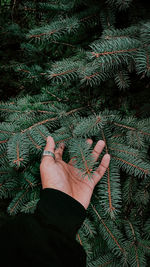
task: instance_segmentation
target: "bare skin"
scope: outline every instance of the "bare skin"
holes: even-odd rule
[[[86,210],[88,208],[93,191],[96,184],[100,181],[109,165],[110,161],[110,155],[106,154],[104,155],[101,162],[90,180],[89,180],[87,175],[84,179],[80,177],[79,173],[81,173],[78,169],[74,167],[74,162],[72,159],[67,163],[62,160],[62,157],[65,146],[62,142],[55,151],[55,143],[53,137],[49,136],[44,150],[53,152],[55,155],[55,159],[51,156],[43,156],[40,166],[40,170],[42,186],[43,189],[47,188],[51,188],[59,190],[67,194],[82,204]],[[95,146],[92,152],[92,157],[93,155],[95,161],[97,161],[101,153],[105,146],[105,142],[103,140],[99,140]],[[87,141],[91,146],[93,142],[92,139],[87,139]]]

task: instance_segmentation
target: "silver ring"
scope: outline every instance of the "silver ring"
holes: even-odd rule
[[[53,152],[44,150],[42,156],[42,157],[45,156],[52,156],[55,160],[55,154]]]

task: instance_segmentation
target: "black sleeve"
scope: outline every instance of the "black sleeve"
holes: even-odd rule
[[[77,231],[81,226],[86,216],[86,209],[80,203],[70,196],[58,190],[47,188],[42,190],[41,191],[41,196],[34,214],[20,214],[11,219],[0,228],[0,247],[1,261],[5,264],[2,266],[8,267],[12,266],[19,267],[39,266],[44,267],[86,267],[86,254],[83,248],[75,239]]]

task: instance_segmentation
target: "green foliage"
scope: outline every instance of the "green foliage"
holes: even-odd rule
[[[15,89],[17,95],[0,101],[0,196],[2,200],[10,199],[7,209],[7,214],[13,216],[19,213],[34,213],[40,197],[41,184],[40,173],[40,163],[47,136],[52,135],[57,147],[62,142],[66,143],[63,158],[66,163],[76,155],[75,166],[84,174],[79,178],[84,179],[85,175],[92,180],[92,175],[99,165],[105,153],[109,153],[111,157],[110,165],[100,182],[96,185],[87,211],[88,215],[76,236],[76,240],[83,246],[87,254],[87,267],[111,266],[110,267],[147,266],[150,255],[150,225],[149,212],[150,190],[150,165],[149,160],[150,128],[148,91],[150,71],[149,63],[150,49],[149,45],[150,29],[150,22],[143,18],[137,19],[129,17],[132,13],[136,16],[136,2],[133,6],[132,0],[82,1],[60,1],[55,2],[45,1],[32,1],[14,2],[7,6],[2,0],[3,12],[0,19],[1,25],[1,49],[0,54],[2,58],[0,65],[2,76],[0,81],[3,94]],[[96,163],[90,154],[98,140],[104,140],[106,145]],[[90,147],[85,140],[92,137],[93,143]],[[144,5],[138,1],[138,7]],[[141,106],[142,112],[137,110]]]

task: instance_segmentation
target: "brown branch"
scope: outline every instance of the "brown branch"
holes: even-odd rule
[[[111,158],[114,158],[127,164],[131,166],[140,170],[146,174],[150,174],[149,173],[148,169],[144,170],[146,169],[140,168],[140,167],[129,162],[120,158],[110,155],[113,157]]]
[[[90,79],[100,73],[101,72],[97,72],[89,76],[85,76],[86,79]]]
[[[85,222],[82,223],[88,228],[90,233],[91,233],[92,236],[93,234],[89,226],[87,226],[89,225],[85,223]]]
[[[6,109],[8,108],[4,109],[6,108],[0,108],[0,110],[4,110],[8,112],[10,111],[11,112],[23,112],[18,110],[12,110],[14,109],[10,110],[12,109]]]
[[[75,46],[67,43],[65,43],[54,41],[50,41],[53,43],[61,44],[66,45],[71,47],[76,48]]]
[[[10,209],[10,213],[13,213],[13,211],[16,207],[18,204],[18,203],[24,196],[29,190],[29,188],[27,188],[27,189],[24,193],[18,200],[15,204],[13,208]]]
[[[136,157],[139,156],[137,154],[123,150],[115,148],[109,147],[109,149],[121,152],[132,155]],[[116,144],[118,143],[113,143]]]
[[[92,52],[91,53],[97,57],[97,58],[102,55],[114,54],[121,53],[130,52],[138,50],[140,48],[133,48],[131,49],[123,50],[109,51],[104,52],[100,53]]]
[[[127,220],[131,228],[132,233],[134,238],[134,241],[136,241],[136,238],[134,229],[130,221],[128,220]]]
[[[40,146],[34,141],[32,137],[29,133],[28,131],[27,134],[29,138],[36,148],[41,150],[41,144]]]
[[[138,258],[137,247],[134,245],[135,250],[136,254],[137,267],[140,267]]]
[[[80,150],[82,158],[82,159],[85,164],[84,164],[86,169],[85,173],[88,175],[92,174],[91,173],[91,168],[90,170],[87,164],[87,162],[85,158],[81,149]]]
[[[110,181],[110,169],[108,166],[107,171],[107,178],[108,192],[109,204],[109,206],[111,213],[114,209],[115,211],[115,209],[112,204],[111,190]],[[104,132],[105,131],[101,130],[104,142],[105,142],[106,152],[107,153],[109,153],[107,144],[106,139],[104,133]]]
[[[40,38],[41,36],[48,35],[52,35],[52,34],[61,30],[65,28],[63,27],[57,30],[54,30],[46,33],[36,34],[30,35],[29,38]],[[96,15],[94,14],[95,15],[90,16],[80,19],[80,21],[82,21],[94,16]]]
[[[52,77],[60,76],[68,73],[73,72],[77,70],[77,67],[76,69],[68,70],[64,72],[61,73],[51,74]]]
[[[8,139],[6,140],[4,140],[0,141],[0,144],[5,143],[6,143],[10,140]]]
[[[119,243],[116,238],[109,229],[102,218],[101,217],[94,206],[91,204],[92,207],[94,211],[97,215],[100,220],[109,234],[119,248],[123,253],[124,251],[124,250],[119,244]]]
[[[22,159],[24,158],[19,158],[19,145],[17,141],[17,148],[16,146],[17,156],[17,160],[14,160],[13,163],[17,163],[17,164],[19,168],[19,162],[24,160]]]
[[[35,127],[39,125],[42,125],[46,123],[51,121],[55,121],[58,120],[58,117],[53,117],[55,118],[50,118],[43,121],[41,121],[37,123],[36,123],[28,128],[20,131],[22,132],[20,133],[23,133],[29,130],[30,130]],[[67,116],[80,110],[84,109],[86,107],[79,107],[81,108],[77,108],[70,111],[66,113],[66,117]]]
[[[77,236],[79,240],[81,246],[82,244],[82,242],[80,237],[78,233],[77,235]]]
[[[112,122],[114,125],[128,129],[135,131],[138,131],[143,134],[146,135],[150,136],[150,133],[147,133],[141,130],[139,130],[135,128],[125,125],[114,122]]]
[[[50,35],[58,31],[59,30],[55,30],[47,33],[44,33],[32,35],[29,36],[29,38],[38,38],[45,35]]]

